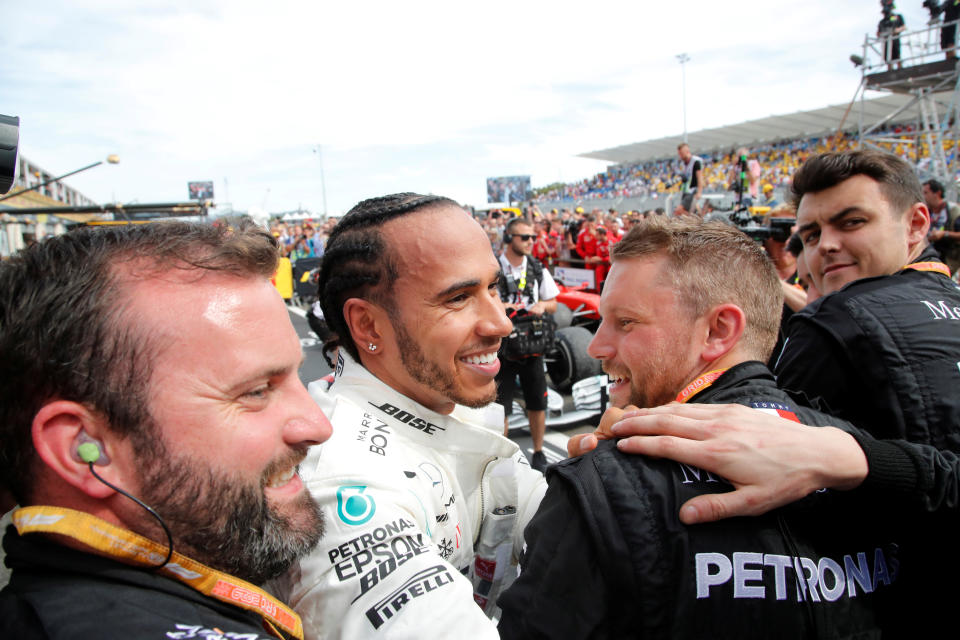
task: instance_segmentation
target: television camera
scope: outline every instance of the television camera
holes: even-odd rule
[[[745,208],[736,208],[732,210],[716,210],[707,216],[705,220],[720,220],[735,227],[758,242],[768,238],[778,242],[786,242],[791,234],[791,229],[796,223],[796,219],[791,217],[767,217],[771,207],[759,206]]]

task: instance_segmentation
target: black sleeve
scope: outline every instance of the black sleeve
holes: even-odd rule
[[[775,372],[778,387],[789,393],[801,404],[814,407],[826,413],[837,415],[836,410],[844,404],[833,400],[849,397],[848,380],[850,380],[845,363],[838,354],[839,347],[834,340],[814,324],[803,321],[795,314],[791,320],[782,352],[775,362]]]
[[[606,585],[597,560],[595,546],[580,510],[580,503],[574,490],[558,476],[554,476],[539,509],[525,530],[526,549],[521,560],[521,574],[513,584],[497,601],[502,611],[498,629],[502,640],[526,638],[588,638],[604,623],[608,606]]]
[[[882,498],[885,502],[901,504],[909,510],[933,513],[960,512],[960,456],[950,451],[939,450],[931,446],[902,440],[877,440],[861,430],[849,428],[848,432],[858,441],[866,456],[869,470],[867,478],[858,490],[871,496]]]

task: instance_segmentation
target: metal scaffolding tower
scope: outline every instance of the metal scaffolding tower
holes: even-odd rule
[[[860,101],[858,144],[888,151],[899,150],[914,163],[921,179],[937,178],[953,196],[956,192],[955,183],[960,165],[957,146],[960,141],[960,76],[956,57],[957,45],[942,51],[940,44],[941,29],[957,29],[957,22],[943,23],[932,19],[925,29],[903,32],[894,37],[866,36],[862,58],[850,57],[862,70],[861,82],[854,99]],[[910,96],[907,101],[887,114],[871,122],[865,116],[864,103],[867,90]],[[900,60],[891,59],[895,38],[899,38]],[[888,127],[912,122],[912,130]]]

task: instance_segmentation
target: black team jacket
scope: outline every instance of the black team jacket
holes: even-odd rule
[[[75,550],[53,542],[38,534],[19,535],[11,525],[4,539],[7,565],[13,570],[10,582],[0,593],[0,638],[23,640],[53,639],[62,640],[100,639],[104,640],[151,639],[199,639],[232,638],[247,640],[274,638],[264,627],[259,615],[204,595],[175,580],[104,557]]]
[[[801,402],[848,421],[879,439],[902,439],[960,453],[960,289],[948,277],[937,272],[906,268],[896,274],[858,280],[794,313],[788,326],[787,340],[775,368],[779,386]],[[937,253],[928,247],[916,262],[942,264]]]
[[[686,526],[677,519],[681,504],[695,495],[733,490],[721,477],[668,460],[621,454],[609,440],[589,454],[548,467],[549,488],[540,509],[525,531],[528,546],[519,579],[497,602],[503,610],[499,629],[502,638],[742,638],[746,637],[809,638],[880,637],[887,596],[895,589],[901,567],[897,542],[870,509],[850,509],[845,495],[828,490],[762,516]],[[839,425],[836,419],[797,405],[775,385],[774,378],[763,363],[747,362],[734,366],[689,401],[704,403],[736,403],[795,417],[808,425]]]

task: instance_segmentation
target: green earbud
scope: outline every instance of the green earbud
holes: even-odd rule
[[[101,455],[100,447],[96,444],[92,442],[84,442],[77,447],[77,452],[82,461],[86,463],[94,463],[98,461]]]

